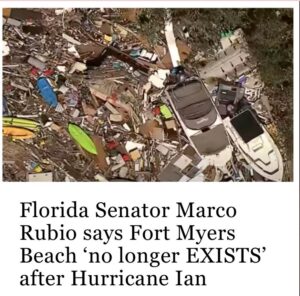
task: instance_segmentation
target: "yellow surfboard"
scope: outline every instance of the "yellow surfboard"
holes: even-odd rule
[[[24,128],[14,127],[3,127],[3,135],[6,136],[11,137],[14,139],[29,139],[35,137],[35,133],[30,130]]]

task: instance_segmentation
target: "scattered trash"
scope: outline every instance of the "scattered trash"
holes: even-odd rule
[[[160,144],[160,145],[157,146],[156,149],[157,150],[163,154],[163,155],[167,155],[169,151],[170,150],[166,147]]]
[[[136,149],[129,152],[129,153],[132,160],[134,161],[138,160],[141,156],[141,155],[138,149]]]
[[[53,180],[53,175],[50,171],[50,173],[42,173],[28,174],[28,181],[31,182],[52,182]]]
[[[145,144],[132,142],[131,141],[127,141],[126,145],[125,146],[126,150],[128,151],[136,149],[142,150],[145,146]]]
[[[21,21],[15,19],[9,18],[6,20],[6,23],[13,26],[20,27],[22,23],[21,22]]]
[[[137,181],[231,181],[280,180],[282,176],[282,158],[268,131],[272,122],[271,107],[264,92],[264,85],[255,67],[250,63],[251,57],[244,40],[242,31],[223,32],[220,41],[222,48],[208,60],[205,50],[192,48],[189,39],[192,34],[187,28],[178,36],[177,24],[173,26],[170,11],[166,10],[166,22],[158,43],[152,44],[140,31],[136,21],[141,9],[12,9],[3,10],[3,92],[4,179],[8,181],[96,181],[103,182],[116,180]],[[248,148],[243,143],[243,133],[235,124],[248,111],[255,115],[259,126],[263,132],[252,139]],[[255,130],[248,117],[245,123],[248,136]],[[271,164],[264,167],[250,161],[249,156]],[[198,62],[206,61],[196,70],[189,57]],[[262,153],[268,151],[269,159]],[[276,128],[272,128],[272,134],[276,134]],[[277,173],[271,172],[277,166]]]
[[[170,110],[166,105],[162,105],[161,107],[160,105],[160,111],[164,117],[165,119],[169,119],[173,117],[173,116]]]
[[[71,43],[75,45],[81,45],[81,43],[73,38],[73,37],[66,35],[68,34],[63,33],[62,36],[64,39]]]
[[[156,74],[152,74],[149,78],[149,82],[150,82],[156,87],[162,89],[160,88],[164,88],[164,83],[168,76],[170,72],[169,70],[158,69],[155,73]]]
[[[27,62],[31,65],[35,67],[36,68],[41,69],[39,70],[44,70],[46,66],[45,63],[44,63],[39,60],[32,57],[30,57]]]
[[[8,108],[7,101],[6,97],[4,96],[2,100],[3,105],[2,108],[2,115],[5,116],[9,116],[10,114],[10,112]]]
[[[8,43],[7,41],[3,41],[2,46],[2,56],[5,57],[3,56],[8,56],[10,52],[10,47],[9,49]]]
[[[119,172],[119,177],[124,179],[125,178],[127,177],[128,169],[127,167],[122,167]]]
[[[77,62],[73,64],[70,71],[68,72],[71,74],[72,74],[76,71],[81,72],[85,71],[87,68],[87,67],[84,63],[78,62]]]
[[[111,121],[117,122],[121,122],[123,119],[122,115],[120,114],[110,114],[110,117],[109,117]]]

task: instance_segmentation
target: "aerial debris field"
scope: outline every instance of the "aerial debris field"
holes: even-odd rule
[[[146,34],[144,25],[147,9],[13,9],[3,9],[3,117],[3,181],[53,182],[78,181],[145,181],[150,182],[195,181],[199,182],[220,181],[242,182],[291,180],[290,161],[280,138],[282,128],[273,113],[274,107],[260,72],[259,63],[253,55],[247,40],[247,35],[242,28],[220,28],[219,40],[209,48],[196,46],[192,40],[197,39],[197,33],[179,21],[173,9],[156,11],[163,21],[157,23],[158,30],[154,38],[151,30]]]

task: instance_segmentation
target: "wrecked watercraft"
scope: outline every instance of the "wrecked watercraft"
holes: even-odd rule
[[[166,94],[174,112],[180,123],[186,135],[189,139],[192,145],[201,157],[206,159],[210,165],[214,165],[223,171],[227,171],[226,165],[230,160],[232,156],[232,149],[224,126],[221,117],[212,100],[210,95],[202,81],[196,78],[189,78],[181,82],[166,89]]]
[[[272,181],[281,181],[283,176],[283,162],[282,157],[278,149],[273,140],[262,124],[261,125],[250,110],[245,110],[231,119],[227,117],[223,120],[228,133],[234,143],[250,166],[259,174],[265,178]]]

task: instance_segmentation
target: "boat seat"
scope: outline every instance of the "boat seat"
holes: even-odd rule
[[[210,112],[195,118],[186,117],[182,116],[182,118],[186,126],[190,129],[196,130],[200,130],[208,127],[215,123],[215,122],[217,118],[217,113],[214,107],[209,111]]]
[[[223,150],[229,145],[229,141],[223,124],[218,125],[212,129],[203,133],[199,133],[192,136],[191,135],[191,139],[200,155],[210,155],[217,154]]]
[[[184,83],[176,87],[169,92],[172,103],[187,127],[194,130],[198,130],[206,128],[213,124],[217,118],[217,112],[205,87],[200,81],[196,80],[192,80]]]

